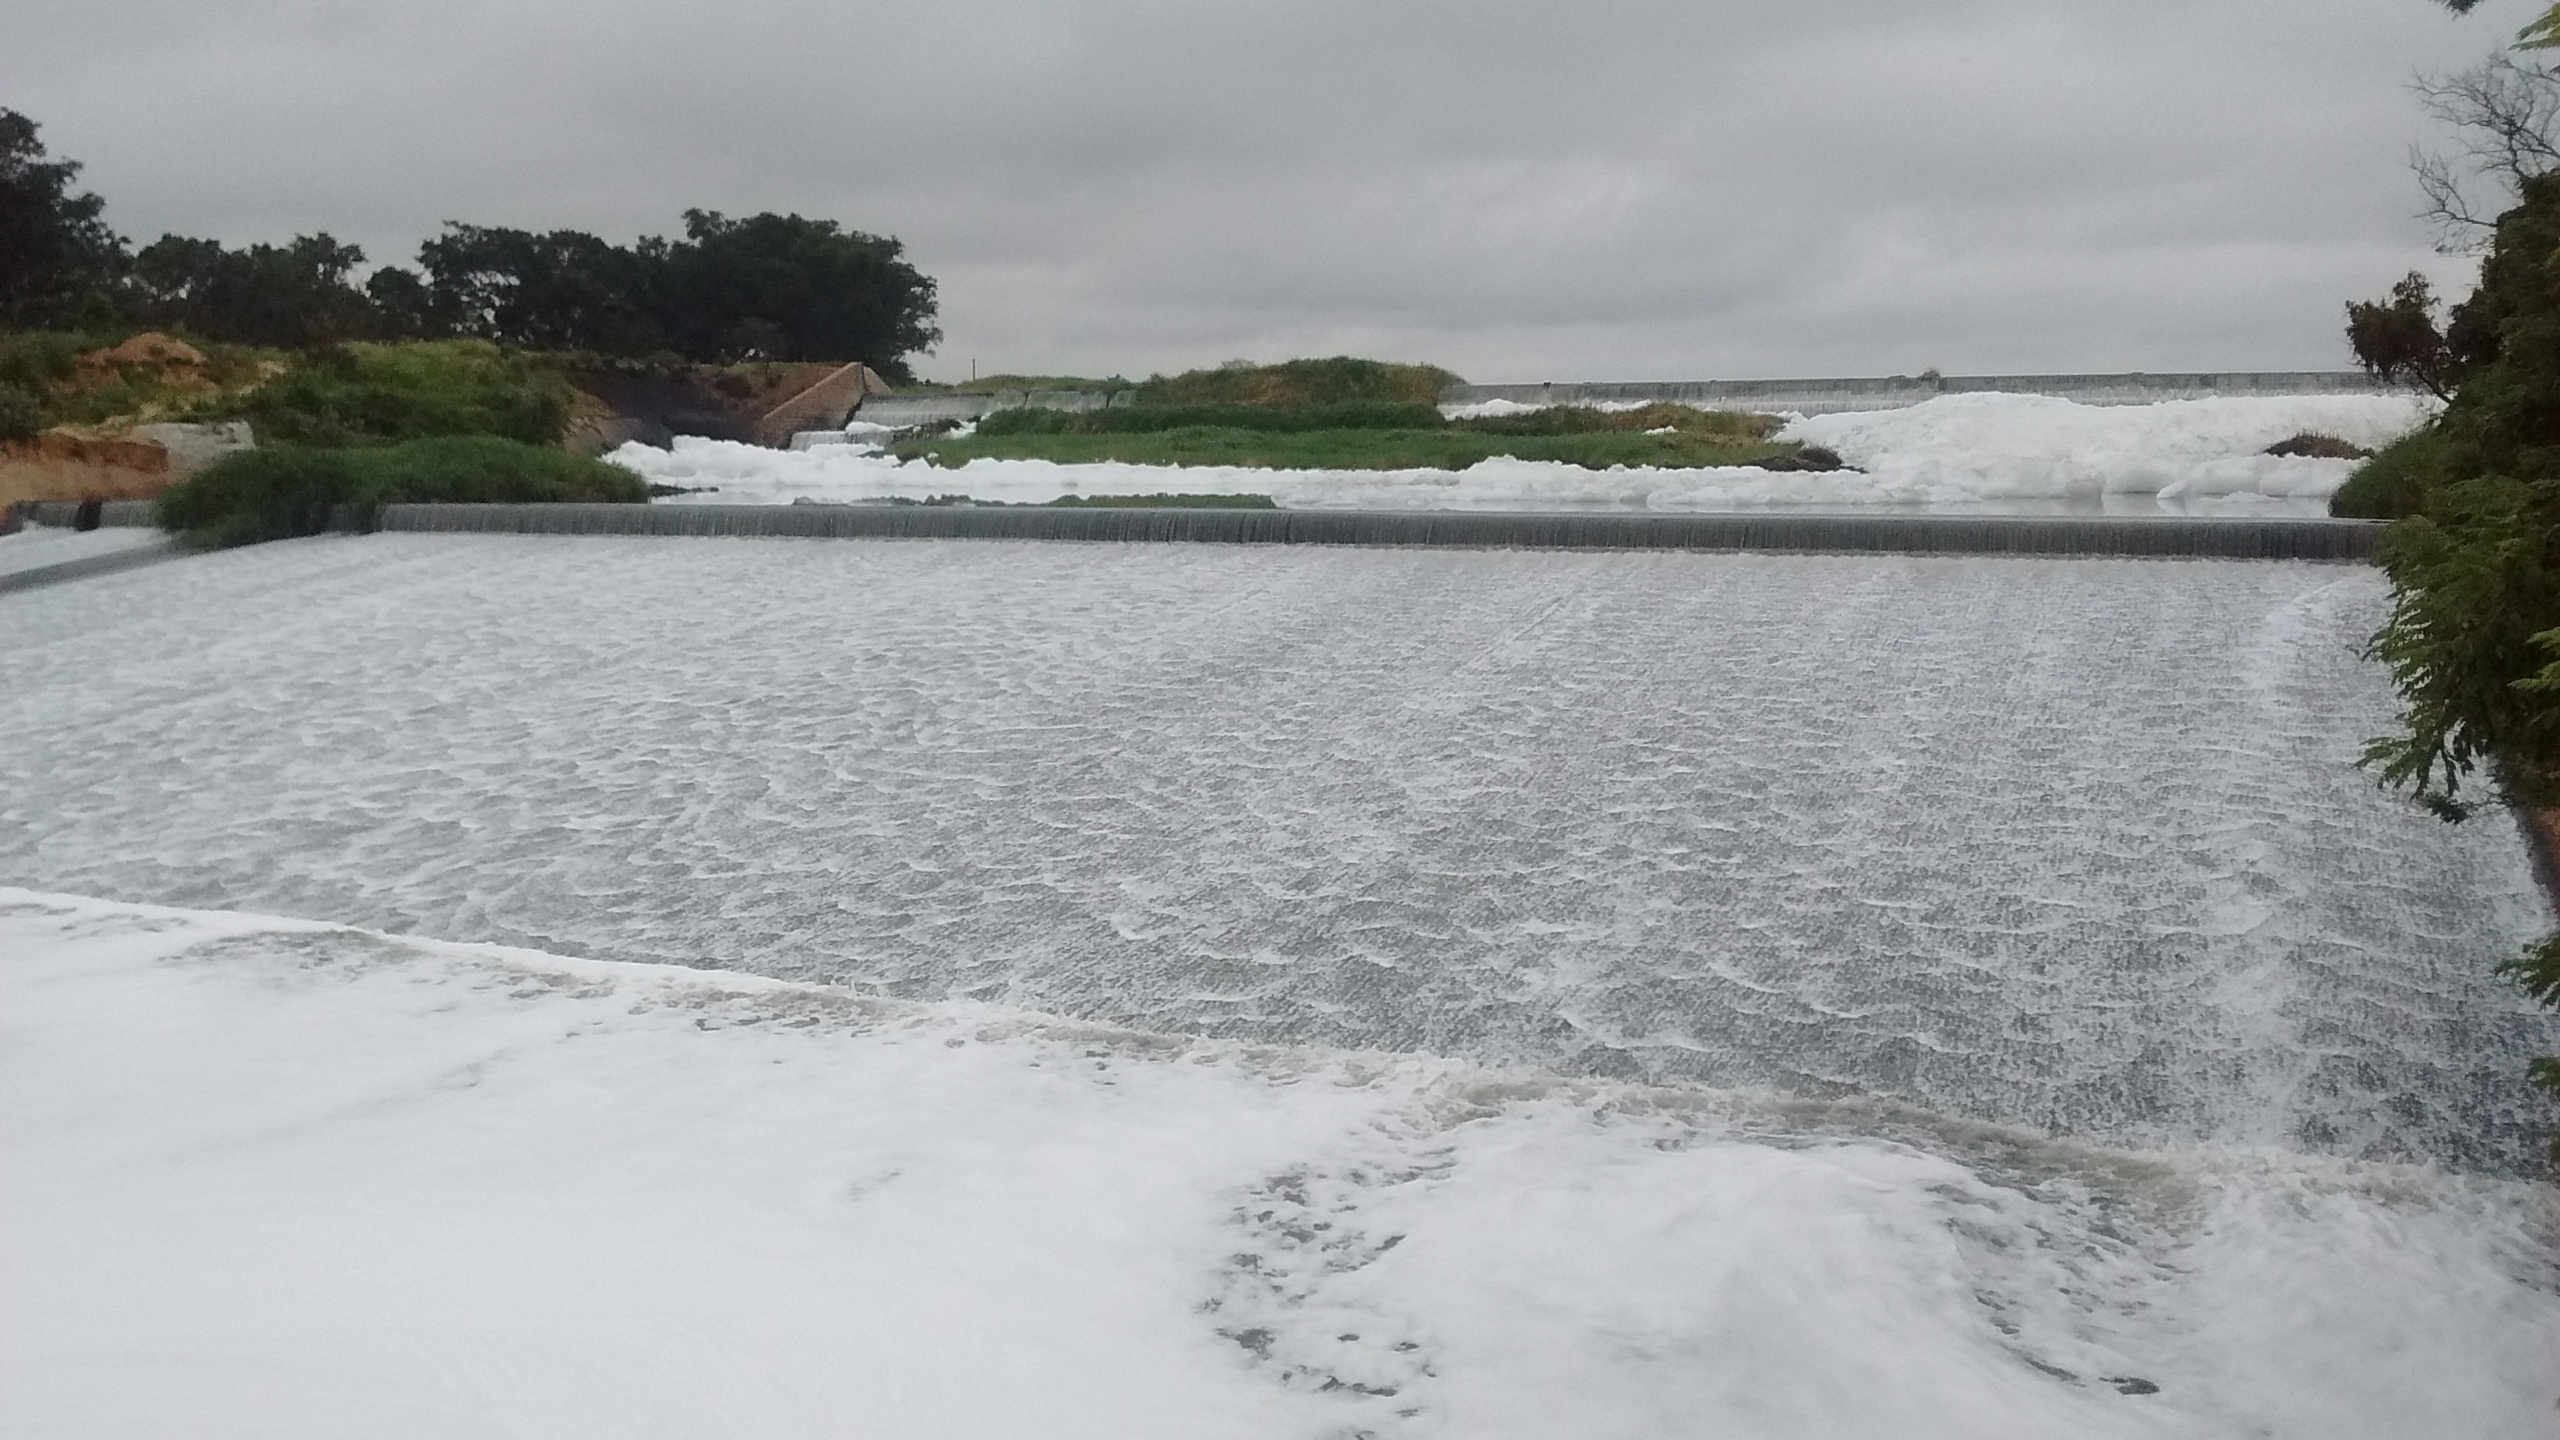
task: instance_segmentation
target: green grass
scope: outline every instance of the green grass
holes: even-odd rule
[[[0,389],[31,397],[36,407],[32,422],[37,429],[55,425],[95,425],[110,420],[154,420],[190,416],[258,384],[288,363],[285,352],[206,342],[179,334],[206,357],[202,367],[82,366],[81,356],[113,347],[138,331],[124,327],[105,331],[30,331],[0,336]]]
[[[518,503],[587,501],[646,503],[647,487],[637,474],[606,462],[492,436],[440,436],[395,445],[354,448],[265,446],[225,457],[169,489],[159,500],[160,525],[197,548],[220,548],[322,532],[337,505],[355,506],[359,524],[369,526],[382,504],[436,502]]]
[[[1568,463],[1599,470],[1619,465],[1688,468],[1745,465],[1793,454],[1797,447],[1772,442],[1774,417],[1663,406],[1613,414],[1563,407],[1526,416],[1446,422],[1433,407],[1400,402],[1367,400],[1269,409],[1238,406],[1144,406],[1080,414],[1027,410],[997,412],[968,438],[926,437],[899,444],[894,453],[953,467],[977,458],[1044,459],[1056,462],[1349,470],[1426,469],[1461,470],[1495,456]]]
[[[328,448],[386,444],[439,435],[497,436],[531,445],[555,444],[565,427],[573,397],[569,385],[550,365],[478,340],[351,344],[312,357],[248,393],[202,406],[194,419],[249,419],[261,445],[287,444]]]

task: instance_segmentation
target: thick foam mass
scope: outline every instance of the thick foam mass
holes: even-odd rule
[[[0,659],[0,873],[49,889],[276,911],[617,958],[720,964],[914,998],[993,1000],[1174,1033],[1443,1055],[1590,1076],[1884,1099],[2110,1143],[2234,1143],[2508,1170],[2530,1164],[2540,1142],[2519,1067],[2560,1036],[2488,967],[2543,923],[2517,837],[2493,822],[2448,828],[2378,791],[2352,758],[2392,717],[2384,682],[2355,652],[2381,611],[2380,580],[2364,569],[2272,564],[387,535],[275,544],[14,598]]]
[[[1948,395],[1909,408],[1796,419],[1783,437],[1837,449],[1856,471],[1774,473],[1751,466],[1697,470],[1620,467],[1604,470],[1496,457],[1461,471],[1313,471],[979,460],[951,469],[895,461],[866,444],[787,451],[683,437],[669,451],[629,444],[610,457],[661,484],[714,489],[690,499],[726,503],[853,502],[964,493],[980,500],[1038,503],[1068,494],[1264,493],[1290,508],[1709,511],[1773,507],[1916,507],[1952,511],[2061,510],[2120,513],[2317,512],[2355,466],[2352,461],[2264,455],[2266,447],[2299,433],[2316,431],[2374,448],[2411,429],[2429,414],[2427,401],[2396,395],[2242,397],[2103,407],[2034,395]]]
[[[0,1387],[15,1434],[97,1437],[820,1437],[1467,1437],[1472,1440],[1743,1434],[1775,1440],[2314,1435],[2332,1440],[2551,1435],[2547,1357],[2560,1329],[2539,1246],[2540,1187],[2403,1168],[2240,1154],[2129,1155],[1869,1110],[1561,1081],[1437,1060],[1221,1045],[1078,1026],[982,1004],[904,1005],[750,977],[421,942],[332,927],[0,891],[0,1264]]]

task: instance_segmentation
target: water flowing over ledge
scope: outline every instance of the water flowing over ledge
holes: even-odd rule
[[[2360,560],[2369,557],[2380,526],[2364,521],[2235,518],[1772,514],[1670,515],[1380,511],[1321,511],[853,505],[431,505],[386,506],[378,526],[389,531],[1056,540],[1498,548],[2141,556],[2281,560]]]

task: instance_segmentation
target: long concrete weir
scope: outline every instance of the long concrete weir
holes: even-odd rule
[[[2289,517],[2180,517],[1733,513],[1699,515],[1122,507],[855,505],[400,504],[383,507],[369,528],[353,509],[335,515],[337,530],[614,535],[764,536],[822,538],[949,538],[1556,549],[1663,549],[1832,553],[1912,553],[2131,556],[2358,561],[2369,559],[2382,526],[2368,521]],[[112,527],[154,524],[149,501],[107,505],[101,522]],[[76,507],[47,504],[20,508],[31,524],[68,526]],[[137,558],[64,574],[100,572],[143,561]]]
[[[2354,561],[2369,558],[2380,527],[2372,522],[2308,518],[2100,517],[1730,513],[1701,515],[1009,506],[819,505],[418,504],[385,506],[375,521],[380,530],[556,534],[1021,539],[1098,541],[1506,548],[2071,555]]]

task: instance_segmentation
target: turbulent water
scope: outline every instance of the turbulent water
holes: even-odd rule
[[[2448,828],[2377,792],[2351,759],[2391,718],[2386,688],[2355,652],[2382,603],[2372,572],[2312,565],[378,535],[273,545],[12,599],[0,656],[0,878],[47,890],[298,915],[602,957],[715,963],[911,999],[985,999],[1158,1031],[1451,1056],[1577,1075],[1882,1100],[2114,1144],[2244,1144],[2509,1172],[2536,1143],[2518,1069],[2554,1031],[2487,969],[2543,922],[2519,841],[2498,821]]]

